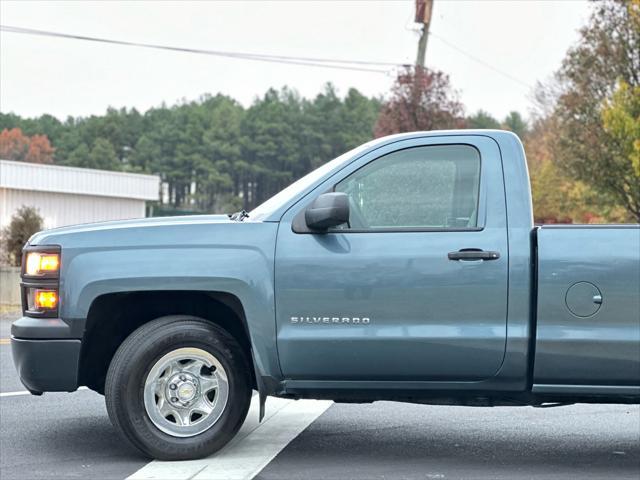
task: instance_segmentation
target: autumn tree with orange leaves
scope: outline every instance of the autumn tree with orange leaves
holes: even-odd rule
[[[54,149],[51,145],[46,135],[34,135],[31,137],[24,135],[21,129],[16,128],[5,129],[0,132],[0,158],[8,160],[21,161],[36,163],[53,163],[53,159]]]

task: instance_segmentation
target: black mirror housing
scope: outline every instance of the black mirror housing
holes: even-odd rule
[[[325,231],[330,228],[348,222],[349,220],[349,200],[347,194],[340,192],[324,193],[316,198],[312,204],[305,210],[305,221],[308,228],[317,231]]]

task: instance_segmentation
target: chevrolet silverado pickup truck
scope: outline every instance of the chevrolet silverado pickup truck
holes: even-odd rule
[[[412,132],[374,140],[319,167],[249,213],[131,220],[59,228],[35,234],[24,248],[22,278],[23,316],[11,326],[14,363],[26,388],[36,395],[46,391],[73,391],[82,385],[105,395],[108,413],[116,429],[145,455],[166,460],[197,458],[216,452],[234,436],[246,417],[253,390],[259,395],[261,419],[266,396],[329,399],[339,402],[403,401],[416,403],[479,406],[558,406],[573,403],[638,403],[640,399],[640,225],[534,227],[527,165],[521,141],[510,132],[483,130]]]

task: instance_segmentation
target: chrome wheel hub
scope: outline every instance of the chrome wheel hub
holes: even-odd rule
[[[228,399],[228,381],[226,371],[216,357],[204,350],[196,348],[179,348],[165,355],[154,364],[146,378],[144,389],[144,404],[149,419],[163,432],[176,437],[191,437],[204,432],[216,423],[225,409]]]
[[[197,378],[190,374],[186,373],[180,373],[172,376],[167,382],[165,389],[165,400],[169,401],[173,404],[185,407],[189,405],[192,400],[198,396],[199,392],[199,384]]]

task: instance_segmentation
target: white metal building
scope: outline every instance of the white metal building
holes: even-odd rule
[[[158,176],[50,165],[0,160],[0,229],[8,224],[15,211],[23,205],[36,207],[44,220],[45,228],[52,228],[68,225],[119,219],[140,218],[145,216],[146,201],[158,200],[160,180]]]

